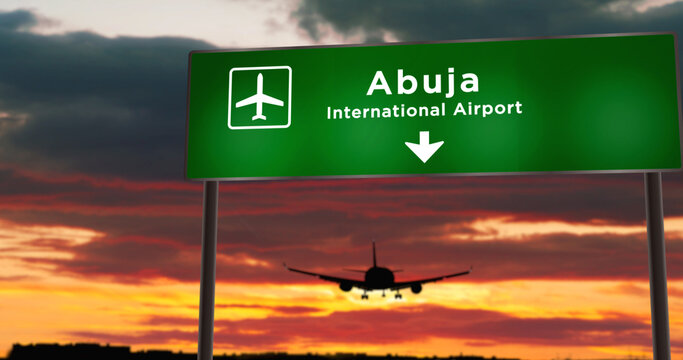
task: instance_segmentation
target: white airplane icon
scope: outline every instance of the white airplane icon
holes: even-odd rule
[[[271,104],[278,106],[282,106],[284,105],[283,101],[277,99],[267,95],[263,94],[263,78],[262,73],[259,73],[257,79],[257,93],[254,95],[240,101],[236,105],[237,108],[256,103],[256,115],[252,116],[252,120],[261,119],[266,121],[266,117],[262,113],[262,107],[263,103]]]

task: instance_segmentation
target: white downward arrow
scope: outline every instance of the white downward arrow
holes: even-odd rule
[[[419,136],[419,144],[411,143],[406,141],[405,143],[420,159],[425,164],[442,145],[443,145],[444,141],[442,141],[430,144],[429,141],[429,131],[420,131]]]

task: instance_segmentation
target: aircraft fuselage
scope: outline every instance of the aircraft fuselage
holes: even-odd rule
[[[381,267],[373,266],[366,271],[365,276],[365,281],[369,287],[376,289],[386,289],[391,288],[394,284],[395,278],[393,272],[387,268]]]

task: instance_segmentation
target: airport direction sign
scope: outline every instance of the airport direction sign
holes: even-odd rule
[[[537,172],[634,172],[679,170],[681,166],[679,85],[675,33],[593,36],[427,43],[266,49],[231,51],[195,51],[190,53],[188,94],[186,178],[196,180],[245,180],[262,178],[498,174]]]

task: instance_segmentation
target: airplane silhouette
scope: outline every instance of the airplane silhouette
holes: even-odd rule
[[[278,106],[282,106],[284,105],[283,101],[277,99],[267,95],[263,94],[263,78],[262,73],[259,73],[257,79],[257,93],[236,103],[237,108],[256,103],[256,115],[252,116],[252,120],[261,119],[266,121],[266,117],[262,113],[262,107],[263,103],[271,104]]]
[[[367,270],[344,269],[348,271],[361,272],[365,274],[364,280],[349,279],[325,275],[293,268],[289,267],[284,262],[283,265],[287,270],[307,275],[315,276],[322,280],[338,283],[341,290],[345,292],[349,291],[354,287],[364,290],[361,299],[365,300],[368,299],[367,291],[382,290],[382,296],[385,296],[384,291],[389,290],[396,292],[395,299],[401,299],[402,295],[398,292],[402,289],[409,287],[414,294],[419,294],[422,290],[422,284],[439,281],[444,279],[468,274],[472,271],[472,267],[467,271],[429,278],[410,281],[395,282],[394,274],[403,270],[391,270],[387,268],[377,266],[375,244],[374,239],[372,243],[373,261],[373,266]]]

